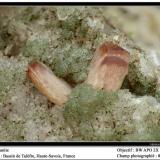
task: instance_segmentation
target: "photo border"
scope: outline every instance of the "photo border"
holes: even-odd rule
[[[43,142],[39,141],[35,142],[28,141],[14,142],[15,141],[11,142],[3,141],[4,142],[0,142],[0,146],[160,146],[160,141],[95,141],[97,142],[91,141],[83,141],[79,142],[75,141],[59,142]],[[24,6],[66,6],[159,6],[160,8],[160,2],[0,2],[0,7],[3,6],[9,7]]]

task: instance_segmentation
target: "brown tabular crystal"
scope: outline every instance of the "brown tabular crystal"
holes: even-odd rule
[[[90,69],[87,80],[86,81],[87,83],[92,85],[94,88],[99,89],[103,89],[103,88],[108,91],[115,91],[119,89],[120,89],[125,77],[128,73],[129,55],[129,53],[125,50],[119,46],[111,42],[106,42],[101,45],[98,48],[95,53],[92,61],[90,67]]]
[[[51,70],[46,66],[43,64],[39,62],[31,62],[33,63],[29,64],[27,74],[29,78],[37,89],[44,95],[52,102],[58,105],[62,105],[66,102],[71,91],[71,87],[64,81],[55,76]]]

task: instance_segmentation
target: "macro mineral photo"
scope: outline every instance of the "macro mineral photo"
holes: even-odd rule
[[[11,6],[0,6],[0,141],[39,141],[43,142],[86,141],[160,141],[160,38],[160,7],[152,6],[31,6],[19,6],[15,7]]]

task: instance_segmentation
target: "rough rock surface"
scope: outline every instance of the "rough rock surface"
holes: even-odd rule
[[[143,141],[160,140],[159,132],[160,130],[160,73],[159,69],[160,61],[160,48],[159,44],[160,38],[160,31],[159,27],[160,23],[160,9],[157,7],[120,7],[113,6],[99,7],[89,7],[84,6],[78,7],[71,7],[67,6],[61,7],[1,7],[0,14],[0,141],[83,141],[87,140],[91,141],[95,140],[104,141]],[[95,49],[105,41],[110,41],[117,44],[128,51],[131,57],[128,76],[126,78],[121,89],[115,93],[111,93],[101,90],[95,90],[84,82],[87,76],[90,62],[91,62]],[[62,107],[57,106],[48,101],[47,98],[40,94],[26,76],[27,64],[33,60],[40,60],[52,69],[55,74],[65,80],[74,88],[67,103]]]

